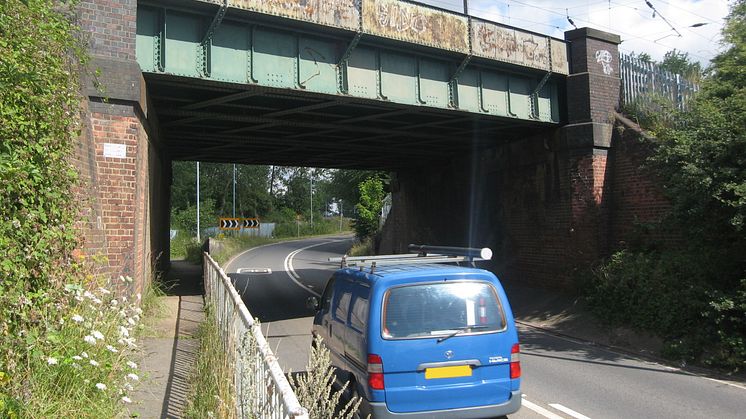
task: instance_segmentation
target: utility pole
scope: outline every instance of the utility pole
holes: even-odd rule
[[[468,9],[468,0],[463,0],[463,2],[464,14],[467,15],[469,14]]]
[[[196,201],[197,215],[196,219],[197,227],[197,241],[201,243],[200,230],[200,164],[198,161],[196,164]]]
[[[237,165],[233,164],[233,204],[232,215],[234,219],[236,216],[236,166]]]
[[[340,217],[339,222],[339,227],[340,233],[342,230],[343,212],[343,203],[342,199],[340,199],[339,204]]]
[[[313,225],[313,174],[312,170],[309,171],[310,175],[310,213],[311,211],[310,220],[310,224]]]

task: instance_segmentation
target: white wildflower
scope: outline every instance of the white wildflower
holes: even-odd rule
[[[86,290],[83,295],[86,298],[93,300],[95,298],[96,298],[91,292]]]
[[[127,302],[127,300],[128,300],[126,296],[122,296],[121,298],[123,303]]]
[[[136,374],[132,373],[128,373],[126,377],[134,381],[139,381],[139,377]]]
[[[60,326],[61,325],[64,325],[65,322],[64,319],[61,318],[59,321]]]
[[[125,396],[121,398],[121,401],[124,403],[130,403],[132,402],[131,399]]]
[[[141,310],[138,306],[138,308],[134,308],[136,309],[134,310],[136,314],[141,315],[143,313],[142,308]]]
[[[131,361],[127,361],[126,365],[133,369],[137,369],[138,367],[138,366],[135,362]]]
[[[136,296],[137,300],[140,301],[142,296],[141,297],[141,293],[137,293]]]
[[[125,276],[121,276],[120,274],[119,279],[121,282],[125,282],[126,281],[124,277]]]
[[[111,294],[111,291],[108,290],[102,287],[100,287],[99,290],[102,294],[106,295]]]
[[[123,326],[120,326],[119,331],[120,336],[125,337],[129,337],[129,332],[127,328]]]
[[[84,358],[78,355],[76,355],[71,358],[77,361],[79,361],[83,359]]]
[[[56,358],[52,357],[48,357],[47,360],[48,365],[56,365],[58,364],[58,360]]]
[[[132,391],[134,388],[131,384],[127,383],[126,382],[123,386],[123,388],[129,391]]]
[[[91,335],[87,335],[84,337],[84,341],[90,344],[94,344],[96,343],[96,339],[92,336]]]
[[[87,358],[89,357],[87,353],[85,351],[81,353],[81,355],[83,358]]]
[[[106,390],[106,385],[102,383],[98,383],[94,386],[96,386],[96,388],[102,391]]]
[[[128,324],[130,324],[132,326],[136,325],[136,321],[132,318],[128,318],[127,320]]]
[[[106,345],[107,350],[108,350],[113,353],[118,353],[119,351],[114,347],[110,345]]]
[[[96,330],[93,330],[92,333],[93,337],[98,340],[102,340],[104,339],[104,335],[100,332]]]
[[[92,359],[89,361],[90,365],[91,365],[95,367],[98,367],[100,364],[96,361]]]
[[[77,323],[80,323],[84,321],[84,318],[80,315],[78,314],[76,314],[72,316],[72,320]]]
[[[118,300],[114,299],[112,299],[110,303],[112,307],[113,307],[117,306],[118,302]]]
[[[94,303],[99,305],[102,304],[102,301],[99,299],[95,297],[91,299]]]

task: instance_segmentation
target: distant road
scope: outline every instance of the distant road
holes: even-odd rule
[[[510,418],[575,418],[746,418],[746,387],[726,383],[688,374],[667,366],[607,350],[588,343],[556,336],[531,327],[519,326],[524,399],[523,408]],[[308,297],[320,293],[337,265],[327,262],[328,257],[342,255],[350,246],[352,238],[340,236],[280,243],[254,249],[235,258],[226,268],[252,314],[262,321],[272,348],[276,348],[280,362],[285,370],[303,371],[307,361],[313,312],[304,306]],[[237,273],[241,270],[271,268],[272,274],[250,273]]]
[[[278,348],[276,353],[284,370],[303,371],[307,361],[311,338],[312,310],[305,307],[308,297],[321,294],[326,283],[338,265],[327,261],[329,257],[343,255],[352,245],[352,236],[336,236],[285,242],[255,248],[234,257],[224,268],[253,316],[259,318],[272,349]],[[254,273],[249,271],[269,269],[272,273]]]

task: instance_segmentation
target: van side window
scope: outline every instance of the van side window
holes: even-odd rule
[[[327,313],[325,312],[329,312],[331,306],[333,290],[336,277],[332,276],[329,280],[322,296],[321,301],[321,311]]]
[[[339,321],[343,323],[347,323],[347,317],[349,309],[349,306],[352,294],[349,292],[345,292],[339,297],[334,314],[334,318]]]
[[[354,301],[351,312],[350,325],[355,329],[361,332],[365,331],[365,326],[367,322],[367,319],[369,307],[368,295],[364,296],[357,296]]]

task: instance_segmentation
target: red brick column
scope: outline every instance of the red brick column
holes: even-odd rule
[[[574,247],[568,250],[576,265],[593,260],[608,252],[608,157],[614,125],[614,112],[619,105],[620,85],[618,45],[620,41],[619,36],[587,28],[582,28],[565,33],[570,49],[570,74],[567,81],[568,125],[564,126],[559,149],[567,156],[570,172],[571,194],[571,220],[570,231]]]
[[[146,89],[135,53],[137,0],[82,0],[79,7],[81,26],[89,36],[89,51],[91,55],[91,73],[98,71],[97,83],[100,87],[94,86],[93,80],[86,80],[87,107],[86,128],[80,140],[81,145],[73,159],[85,182],[80,195],[87,205],[87,225],[81,226],[85,239],[84,251],[102,262],[102,273],[116,282],[120,276],[131,277],[134,281],[126,286],[131,293],[140,292],[150,278],[154,260],[164,246],[164,240],[154,240],[151,225],[162,213],[168,211],[167,191],[164,200],[166,208],[159,207],[158,194],[163,195],[163,177],[158,176],[169,163],[160,153],[156,140],[157,135],[148,120]],[[167,234],[168,227],[160,227]],[[123,287],[125,283],[115,282]]]

